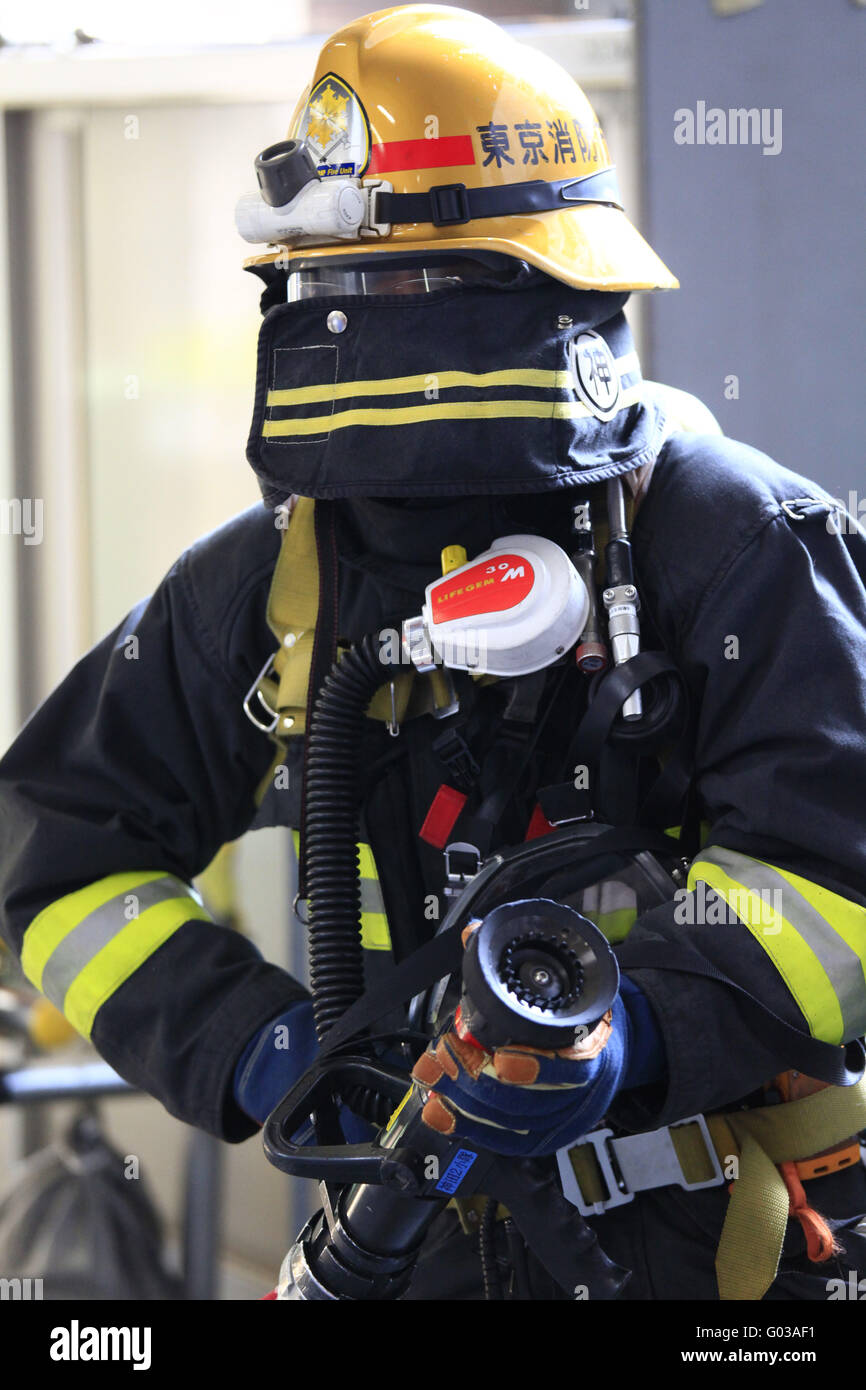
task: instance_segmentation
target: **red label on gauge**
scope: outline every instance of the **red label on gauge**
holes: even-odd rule
[[[433,586],[430,597],[432,621],[434,625],[458,619],[509,610],[525,599],[532,589],[535,579],[533,566],[525,556],[507,553],[501,553],[444,577]]]

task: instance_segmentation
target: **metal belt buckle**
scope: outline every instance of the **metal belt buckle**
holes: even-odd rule
[[[720,1185],[725,1179],[703,1115],[697,1114],[680,1120],[658,1130],[640,1134],[624,1136],[614,1142],[614,1155],[627,1190],[634,1192],[675,1184],[688,1191]],[[686,1178],[671,1137],[672,1129],[695,1123],[700,1130],[705,1149],[713,1171],[713,1177],[690,1183]]]
[[[585,1135],[578,1146],[572,1144],[571,1148],[591,1144],[595,1150],[596,1158],[609,1194],[607,1199],[595,1202],[587,1202],[584,1198],[571,1162],[569,1148],[559,1149],[556,1154],[563,1194],[567,1200],[577,1207],[584,1216],[600,1215],[609,1208],[625,1204],[634,1199],[634,1192],[624,1191],[614,1168],[612,1158],[607,1149],[607,1141],[613,1140],[613,1130],[606,1128],[592,1131]]]
[[[585,1136],[577,1147],[589,1143],[593,1146],[602,1177],[609,1194],[606,1199],[590,1203],[583,1196],[567,1149],[559,1150],[557,1156],[563,1195],[585,1215],[600,1215],[609,1208],[627,1203],[638,1192],[676,1184],[687,1192],[720,1185],[726,1181],[704,1117],[696,1114],[654,1131],[614,1138],[611,1129],[594,1130]],[[693,1182],[687,1181],[671,1137],[671,1130],[689,1124],[698,1124],[713,1174],[709,1179]]]

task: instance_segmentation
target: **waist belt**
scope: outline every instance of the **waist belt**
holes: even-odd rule
[[[785,1104],[707,1116],[696,1115],[654,1131],[618,1137],[609,1128],[592,1131],[575,1148],[559,1151],[557,1158],[564,1194],[586,1216],[596,1216],[633,1200],[635,1193],[675,1184],[688,1191],[731,1183],[731,1194],[715,1262],[721,1300],[761,1299],[776,1276],[789,1214],[793,1209],[791,1184],[826,1176],[858,1163],[861,1150],[855,1136],[866,1127],[866,1078],[852,1087],[831,1087]]]

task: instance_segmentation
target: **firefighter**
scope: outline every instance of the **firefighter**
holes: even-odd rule
[[[582,904],[615,943],[623,973],[620,997],[592,1035],[561,1054],[519,1049],[481,1055],[451,1031],[415,1062],[430,1127],[509,1153],[556,1156],[564,1187],[587,1205],[605,1252],[633,1272],[624,1298],[825,1298],[827,1277],[866,1265],[858,1224],[866,1204],[856,1133],[866,1125],[858,1039],[866,1023],[866,846],[860,805],[866,773],[866,544],[858,529],[831,524],[835,505],[815,483],[725,437],[699,401],[643,379],[623,308],[631,292],[676,289],[677,281],[626,218],[603,133],[584,94],[562,70],[469,11],[411,5],[354,20],[326,43],[288,134],[255,161],[260,189],[238,205],[238,229],[261,248],[247,265],[265,284],[249,458],[265,499],[184,553],[156,591],[86,656],[31,718],[0,764],[1,922],[27,976],[126,1079],[156,1096],[173,1115],[233,1142],[248,1138],[316,1054],[323,1031],[306,990],[240,936],[213,922],[190,884],[223,844],[260,825],[302,826],[305,734],[316,694],[338,650],[417,613],[440,570],[518,532],[548,538],[573,555],[581,529],[597,623],[560,662],[516,679],[387,682],[369,708],[362,744],[361,934],[368,982],[436,930],[449,844],[469,845],[478,857],[580,819],[673,831],[678,810],[684,881],[670,899],[645,910],[626,873],[609,875]],[[409,1297],[480,1296],[471,1212],[450,1207],[427,1240]],[[542,1268],[526,1261],[524,1293],[555,1296]],[[592,558],[607,547],[626,568],[605,576]]]

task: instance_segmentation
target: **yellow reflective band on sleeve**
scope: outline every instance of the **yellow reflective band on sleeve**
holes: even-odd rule
[[[359,841],[358,849],[361,884],[361,915],[360,920],[362,949],[375,951],[391,951],[390,933],[375,862],[370,844]],[[300,836],[297,830],[292,831],[296,854],[299,847]]]
[[[95,1017],[102,1004],[180,927],[192,919],[211,920],[205,908],[188,896],[164,901],[149,908],[137,919],[127,924],[76,978],[65,995],[63,1012],[75,1028],[86,1037],[90,1036]]]
[[[390,936],[386,913],[382,912],[364,912],[361,916],[361,939],[363,949],[375,951],[389,951],[391,947]]]
[[[795,875],[779,867],[776,872],[789,883],[814,909],[821,918],[827,921],[857,956],[866,980],[866,908],[818,884]]]
[[[125,896],[144,884],[163,877],[163,871],[156,870],[147,873],[137,872],[118,873],[99,880],[58,900],[42,910],[29,926],[24,935],[21,959],[22,970],[28,980],[41,992],[43,971],[48,960],[62,940],[93,912],[115,898]]]
[[[628,883],[613,877],[588,886],[581,891],[578,910],[596,925],[609,942],[619,942],[626,938],[637,917],[637,898],[634,888]]]
[[[367,879],[378,881],[378,873],[370,844],[359,842],[358,846],[360,873],[362,880]]]
[[[706,405],[696,397],[678,388],[671,387],[664,383],[649,382],[645,384],[654,386],[662,396],[666,414],[668,419],[668,432],[708,433],[720,436],[724,433],[715,417]]]
[[[361,842],[358,846],[361,878],[361,935],[362,945],[365,950],[382,951],[391,950],[391,939],[375,861],[369,844]]]
[[[866,1026],[866,908],[795,874],[719,846],[713,846],[694,861],[689,872],[688,889],[701,880],[717,891],[770,957],[799,1006],[813,1036],[836,1045],[860,1035]]]
[[[198,895],[186,883],[163,871],[135,871],[112,875],[64,897],[43,910],[27,928],[22,949],[22,967],[28,979],[59,1008],[77,1031],[89,1038],[98,1008],[184,923],[191,920],[211,920]]]
[[[637,908],[624,908],[619,910],[599,914],[595,920],[595,924],[609,942],[614,943],[622,941],[626,938],[637,918]]]

